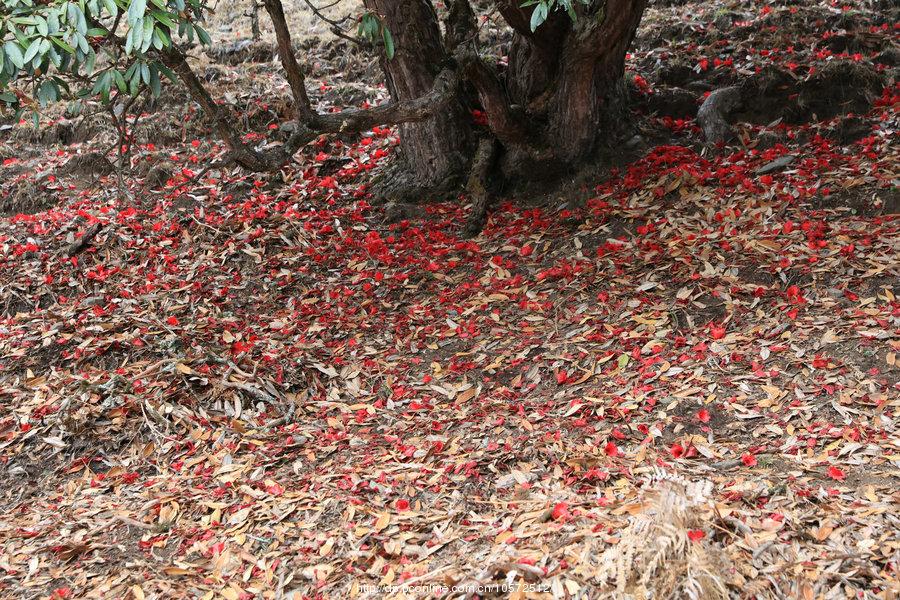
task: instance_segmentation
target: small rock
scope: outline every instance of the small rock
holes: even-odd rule
[[[675,118],[690,118],[696,116],[699,106],[697,100],[697,95],[687,90],[676,87],[659,87],[647,100],[648,107],[651,111],[664,116],[669,116]]]
[[[625,147],[629,149],[633,149],[638,148],[645,145],[645,139],[641,136],[636,134],[627,141],[625,143]]]
[[[385,206],[384,215],[384,222],[390,224],[397,223],[404,220],[422,218],[425,214],[425,210],[420,206],[407,203],[400,203],[390,202]]]
[[[755,149],[760,150],[765,150],[773,147],[781,141],[781,137],[776,133],[769,131],[763,131],[758,135]]]
[[[782,169],[790,164],[797,158],[796,155],[789,154],[777,158],[757,169],[755,174],[763,175]]]
[[[175,170],[175,165],[167,160],[151,167],[144,180],[144,186],[149,189],[157,189],[165,186],[169,179],[171,179]]]

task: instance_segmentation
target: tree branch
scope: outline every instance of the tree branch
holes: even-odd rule
[[[436,76],[433,87],[428,93],[413,100],[389,103],[369,109],[351,109],[329,114],[316,114],[308,124],[303,124],[298,131],[292,134],[280,151],[289,156],[294,154],[301,147],[323,133],[354,133],[368,130],[375,126],[389,124],[396,124],[422,121],[432,116],[447,105],[454,98],[459,82],[459,73],[454,69],[445,69]]]
[[[513,113],[505,91],[495,71],[485,64],[483,60],[473,52],[464,58],[462,67],[467,78],[475,88],[488,121],[489,128],[498,139],[506,145],[520,145],[527,142],[527,131],[523,124]]]
[[[292,92],[295,105],[295,111],[298,122],[307,123],[315,116],[305,87],[305,78],[302,70],[295,57],[290,33],[285,17],[281,0],[264,0],[264,5],[272,20],[275,29],[279,56]]]
[[[525,143],[527,138],[526,128],[514,115],[505,89],[495,70],[488,66],[478,54],[476,45],[477,35],[475,16],[468,0],[451,0],[448,4],[449,10],[445,25],[447,47],[452,52],[465,78],[474,86],[487,119],[490,130],[505,145],[517,145]]]
[[[432,116],[445,107],[455,96],[460,80],[458,69],[446,68],[437,75],[432,88],[428,93],[413,100],[389,103],[369,109],[351,109],[329,114],[317,114],[310,109],[307,120],[297,122],[298,128],[281,147],[261,153],[246,145],[191,68],[182,52],[173,47],[160,52],[164,63],[172,70],[186,86],[192,99],[198,103],[211,121],[218,135],[228,146],[236,163],[247,169],[258,172],[271,170],[284,164],[304,145],[324,133],[354,133],[368,130],[377,125],[389,125],[422,121]]]
[[[206,115],[212,122],[214,128],[220,137],[228,146],[231,151],[236,162],[245,168],[255,171],[263,171],[268,169],[263,157],[253,149],[245,144],[232,126],[231,122],[227,119],[187,62],[184,54],[173,46],[160,52],[163,63],[175,72],[187,88],[192,99],[199,103]]]

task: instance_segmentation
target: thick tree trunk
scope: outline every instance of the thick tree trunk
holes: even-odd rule
[[[446,60],[437,19],[429,0],[364,0],[365,7],[383,19],[394,40],[395,55],[390,59],[383,55],[381,61],[388,88],[394,101],[408,101],[422,97],[432,90],[436,77],[443,67]],[[433,117],[419,122],[401,124],[399,128],[401,145],[405,161],[414,177],[415,184],[425,189],[449,189],[463,181],[469,161],[467,156],[473,143],[470,118],[460,101],[456,101]]]
[[[609,126],[614,119],[604,118],[618,99],[618,90],[624,71],[625,54],[634,36],[647,0],[610,0],[588,4],[574,23],[564,12],[556,11],[533,33],[528,26],[532,8],[524,8],[515,0],[500,0],[499,9],[515,32],[509,51],[509,66],[505,74],[505,84],[510,100],[525,113],[524,121],[530,125],[533,146],[543,147],[545,152],[536,153],[531,149],[509,148],[504,160],[504,173],[519,179],[542,165],[542,175],[548,169],[571,169],[588,159],[600,141],[610,135]]]
[[[557,142],[557,158],[564,163],[576,163],[589,156],[599,140],[608,133],[603,126],[603,114],[616,95],[616,89],[624,74],[625,55],[633,39],[646,4],[646,0],[610,0],[605,3],[602,23],[594,29],[586,32],[576,29],[569,35],[563,52],[557,84],[550,100],[548,131]]]

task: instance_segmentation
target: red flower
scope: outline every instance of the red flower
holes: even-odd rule
[[[741,461],[745,466],[750,467],[756,466],[758,461],[754,455],[750,453],[746,453],[741,456]]]
[[[842,481],[845,479],[846,475],[843,470],[835,466],[831,466],[828,470],[828,476],[833,479],[838,481]]]
[[[689,539],[693,542],[697,542],[705,538],[706,535],[704,531],[700,530],[689,530],[687,533]]]
[[[708,410],[704,408],[697,412],[697,418],[703,423],[708,423],[710,420],[710,414]]]
[[[176,326],[180,323],[179,322],[176,316],[171,316],[166,319],[167,324],[171,326]]]
[[[556,377],[557,383],[561,385],[565,383],[568,379],[568,375],[566,371],[565,370],[561,370],[556,373]]]
[[[567,503],[563,502],[559,502],[553,507],[551,515],[554,520],[566,520],[571,516],[568,507]]]
[[[674,458],[680,458],[684,453],[684,447],[677,443],[671,444],[670,451]]]
[[[403,511],[409,510],[410,504],[408,500],[404,499],[398,499],[395,503],[396,510]]]
[[[617,447],[614,442],[610,441],[605,445],[605,452],[607,456],[616,457],[619,452]]]
[[[726,335],[726,330],[724,326],[716,325],[711,325],[710,330],[712,339],[717,340],[721,339]]]

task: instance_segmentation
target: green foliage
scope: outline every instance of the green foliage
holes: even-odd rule
[[[59,100],[80,101],[95,97],[107,103],[113,93],[135,96],[147,88],[157,97],[161,89],[161,74],[174,80],[174,75],[160,61],[159,51],[171,46],[174,36],[192,43],[196,37],[201,43],[209,44],[209,35],[196,23],[205,7],[202,0],[67,0],[0,0],[0,108],[6,106],[20,111],[28,107],[43,106]]]
[[[591,0],[525,0],[520,6],[524,8],[534,6],[530,21],[530,26],[533,33],[537,28],[546,21],[551,11],[556,10],[564,10],[574,22],[578,19],[575,9],[575,1],[585,5],[589,5]]]
[[[361,16],[358,29],[358,36],[374,44],[380,37],[384,45],[386,55],[388,59],[392,59],[395,53],[395,47],[393,38],[390,32],[381,19],[375,13],[367,12]]]

